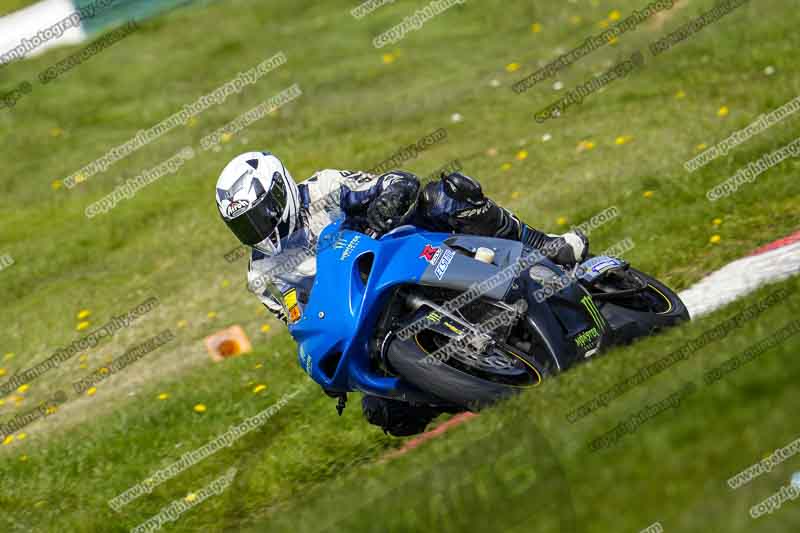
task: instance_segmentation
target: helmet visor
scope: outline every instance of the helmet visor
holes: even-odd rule
[[[261,242],[274,233],[279,224],[286,206],[286,187],[281,179],[275,179],[268,192],[260,197],[244,212],[233,218],[222,218],[230,229],[243,244],[252,246]]]

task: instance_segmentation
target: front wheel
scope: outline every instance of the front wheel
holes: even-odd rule
[[[685,305],[674,291],[653,277],[633,268],[629,267],[622,271],[616,272],[596,283],[589,289],[601,312],[610,324],[619,342],[629,342],[635,338],[655,333],[662,329],[675,326],[690,319],[689,313]]]
[[[430,334],[424,335],[427,331],[405,341],[395,337],[391,341],[386,351],[386,359],[392,370],[417,387],[433,394],[445,401],[453,403],[470,410],[476,410],[529,388],[537,386],[542,381],[542,372],[526,358],[507,348],[494,345],[478,353],[467,350],[461,350],[442,358],[442,346],[448,341]]]

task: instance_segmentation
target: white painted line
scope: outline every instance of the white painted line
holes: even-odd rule
[[[48,28],[73,14],[76,10],[75,6],[71,0],[45,0],[0,18],[0,57],[20,45],[23,38],[29,40],[39,32]],[[68,28],[60,37],[56,37],[39,46],[25,57],[33,57],[55,46],[80,43],[86,40],[86,34],[79,23],[79,27]]]
[[[686,305],[692,318],[696,318],[718,309],[766,284],[779,281],[800,273],[800,241],[759,254],[743,258],[733,262],[711,274],[688,289],[680,293],[680,297]]]

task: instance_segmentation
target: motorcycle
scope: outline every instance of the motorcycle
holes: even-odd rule
[[[538,386],[541,382],[599,354],[612,346],[625,344],[688,320],[689,312],[673,290],[619,258],[597,255],[570,269],[559,266],[539,252],[514,241],[488,237],[431,232],[412,226],[401,226],[381,236],[358,231],[338,221],[325,228],[317,245],[317,273],[311,285],[285,295],[290,332],[297,342],[299,364],[329,395],[339,398],[339,414],[345,407],[348,393],[356,391],[431,413],[476,410],[516,393]],[[422,431],[426,421],[411,432]]]

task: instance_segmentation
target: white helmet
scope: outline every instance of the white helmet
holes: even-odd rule
[[[268,255],[275,255],[281,251],[281,239],[290,236],[299,226],[300,206],[299,192],[296,184],[280,160],[269,152],[249,152],[236,157],[224,168],[217,182],[216,189],[217,206],[223,220],[243,244],[251,246]]]

